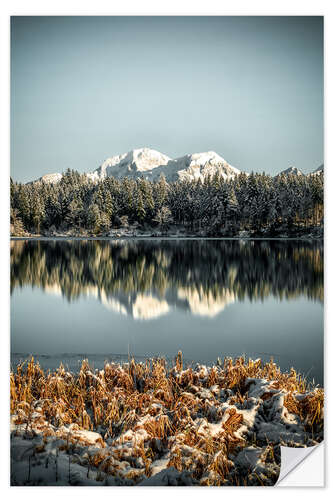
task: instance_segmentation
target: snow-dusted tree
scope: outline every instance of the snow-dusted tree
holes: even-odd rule
[[[144,221],[146,216],[146,212],[143,200],[143,197],[140,189],[139,189],[137,194],[136,205],[136,219],[141,225]]]
[[[101,216],[100,211],[97,205],[98,204],[93,204],[88,207],[87,218],[87,225],[90,230],[95,234],[99,234],[101,227]]]
[[[114,211],[114,205],[113,201],[112,196],[109,190],[107,190],[105,191],[104,202],[104,211],[109,220],[109,223],[111,223],[112,218]]]
[[[84,215],[83,205],[82,201],[79,197],[71,199],[73,200],[68,204],[68,211],[66,216],[66,220],[70,228],[77,228],[80,230],[81,228]]]
[[[147,220],[151,220],[153,218],[155,211],[155,204],[153,194],[153,187],[152,183],[145,179],[141,179],[139,182],[139,186],[138,186],[142,194],[144,207],[145,207],[146,215]]]
[[[173,220],[172,215],[170,209],[166,206],[162,206],[157,212],[155,217],[153,220],[158,224],[162,231],[165,231],[169,226]]]
[[[14,208],[10,208],[10,234],[13,236],[23,236],[27,233],[25,233],[25,229],[22,221],[18,215],[18,210]]]
[[[162,207],[165,203],[167,199],[168,191],[168,184],[167,182],[164,174],[161,174],[159,179],[157,183],[154,186],[154,199],[155,203],[154,204],[156,209],[158,209]]]
[[[33,187],[31,191],[30,204],[30,218],[32,229],[34,229],[38,235],[40,233],[40,229],[44,219],[45,215],[45,210],[44,201],[39,194],[37,187]]]
[[[119,222],[121,227],[126,228],[129,226],[129,222],[128,217],[127,215],[124,215],[119,218]]]
[[[133,223],[143,223],[153,220],[159,210],[165,207],[171,212],[172,223],[187,226],[193,231],[203,230],[210,234],[232,234],[235,229],[245,229],[257,232],[264,230],[292,234],[295,229],[301,229],[323,223],[323,175],[319,173],[314,175],[306,176],[284,175],[273,177],[263,174],[247,174],[242,173],[231,180],[224,181],[223,176],[216,174],[203,180],[185,180],[168,183],[163,174],[158,181],[107,178],[96,183],[85,176],[70,170],[65,172],[60,182],[56,184],[39,183],[21,184],[11,181],[10,208],[17,210],[16,215],[22,222],[26,230],[39,232],[50,227],[76,229],[84,228],[96,231],[107,231],[113,221],[119,225],[120,217],[126,217]]]

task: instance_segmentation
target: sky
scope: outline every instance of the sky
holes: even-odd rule
[[[307,173],[323,164],[323,17],[83,17],[11,17],[11,177],[23,183],[49,173],[61,172],[70,167],[83,173],[94,170],[108,157],[142,147],[155,149],[173,158],[196,152],[215,151],[232,165],[244,171],[266,172],[273,175],[293,165]]]

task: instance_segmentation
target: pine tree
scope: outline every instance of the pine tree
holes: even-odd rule
[[[68,211],[66,216],[66,220],[70,227],[73,228],[80,230],[81,228],[82,223],[83,219],[83,205],[82,201],[79,197],[77,198],[73,198],[68,207]]]
[[[106,191],[105,196],[104,207],[104,211],[106,215],[109,219],[109,223],[111,223],[114,208],[113,201],[110,191]]]
[[[164,206],[158,210],[156,215],[154,219],[153,219],[159,226],[162,230],[163,231],[165,231],[169,226],[173,220],[171,212],[168,207]]]
[[[146,212],[143,201],[143,197],[141,192],[140,189],[137,195],[136,210],[136,215],[137,219],[141,225],[143,223],[146,215]]]
[[[88,227],[94,234],[98,234],[100,232],[101,226],[101,217],[99,209],[97,205],[98,204],[92,203],[88,208],[87,219],[87,223]]]
[[[14,208],[11,208],[10,213],[10,234],[13,236],[23,236],[26,234],[24,226],[22,221],[18,215],[18,210]]]
[[[155,199],[155,206],[157,210],[162,207],[165,203],[167,199],[168,191],[168,185],[164,174],[161,174],[159,179],[157,183],[155,185],[155,191],[154,195]]]
[[[30,218],[32,227],[38,235],[40,233],[40,229],[44,219],[45,215],[45,209],[43,201],[39,195],[37,188],[33,188],[31,195],[30,202]]]
[[[147,179],[144,179],[140,180],[139,188],[141,191],[143,198],[143,202],[145,207],[146,213],[146,218],[148,219],[152,219],[155,212],[155,204],[153,196],[153,192],[152,183],[146,180]]]
[[[229,191],[229,194],[226,209],[227,216],[235,223],[238,217],[239,209],[239,204],[235,194],[234,188],[232,186]]]

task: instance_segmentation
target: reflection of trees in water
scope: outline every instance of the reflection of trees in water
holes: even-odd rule
[[[184,290],[205,297],[219,298],[232,295],[237,299],[263,300],[270,295],[281,298],[294,298],[302,295],[314,300],[323,300],[323,246],[321,242],[287,241],[235,241],[194,240],[190,241],[111,241],[21,241],[11,242],[11,289],[28,285],[35,286],[60,293],[70,301],[84,294],[93,293],[101,299],[101,293],[105,298],[119,294],[128,296],[151,292],[161,297],[171,290]]]

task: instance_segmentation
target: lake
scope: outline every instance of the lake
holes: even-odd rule
[[[155,240],[53,240],[49,241],[25,240],[11,241],[11,356],[13,362],[32,354],[37,356],[43,366],[50,368],[59,365],[60,360],[72,368],[84,357],[88,357],[96,367],[102,366],[104,359],[127,359],[129,353],[139,360],[151,356],[164,356],[172,359],[180,349],[186,361],[212,363],[219,357],[242,355],[268,360],[272,357],[283,370],[289,370],[291,366],[318,384],[323,384],[323,242],[280,240]]]

